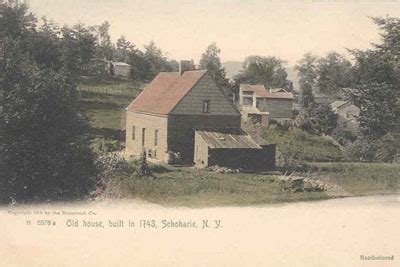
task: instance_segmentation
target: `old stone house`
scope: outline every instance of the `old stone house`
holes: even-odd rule
[[[230,132],[226,129],[241,129],[240,113],[217,86],[205,70],[185,70],[182,66],[179,72],[160,73],[131,103],[127,108],[126,119],[126,155],[131,156],[139,156],[144,151],[152,158],[163,161],[169,152],[179,153],[184,164],[195,164],[195,139],[196,129],[213,129],[219,131]]]
[[[254,122],[263,124],[264,125],[268,125],[268,119],[292,119],[293,115],[293,104],[294,98],[293,94],[282,89],[274,89],[268,90],[262,85],[257,85],[241,84],[239,94],[239,108],[241,112],[243,121],[247,121],[250,120]]]
[[[351,132],[355,134],[357,134],[359,130],[359,123],[357,118],[358,118],[360,111],[360,109],[356,106],[348,101],[337,100],[332,103],[331,102],[331,107],[334,113],[338,115],[338,122],[337,120],[338,126],[339,126],[343,128],[343,130]]]

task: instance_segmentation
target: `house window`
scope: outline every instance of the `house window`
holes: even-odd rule
[[[347,111],[346,114],[346,115],[347,118],[351,118],[352,116],[352,115],[351,111]]]
[[[132,126],[132,140],[135,140],[135,126]]]
[[[146,146],[145,145],[146,132],[146,128],[142,128],[142,147]]]
[[[155,130],[154,135],[154,146],[157,147],[158,145],[158,130]]]
[[[210,102],[209,100],[205,100],[204,102],[203,100],[203,105],[202,112],[205,113],[209,113],[209,108]]]
[[[252,106],[253,104],[253,97],[243,97],[243,105],[248,106]]]

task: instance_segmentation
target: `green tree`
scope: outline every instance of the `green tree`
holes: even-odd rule
[[[382,42],[378,44],[372,49],[364,51],[356,50],[352,52],[355,58],[355,65],[353,69],[355,85],[352,90],[347,91],[349,97],[356,105],[360,107],[360,113],[359,118],[361,130],[361,134],[354,147],[354,154],[361,159],[370,160],[378,160],[391,161],[400,154],[398,147],[391,145],[397,141],[400,130],[400,60],[399,56],[400,52],[400,19],[396,18],[374,18],[373,20],[379,28],[381,32]]]
[[[364,51],[352,51],[356,61],[354,69],[355,83],[354,90],[348,91],[350,97],[355,104],[360,107],[360,114],[359,119],[362,132],[365,135],[375,139],[389,133],[400,132],[400,60],[398,56],[400,52],[400,19],[390,18],[383,19],[375,17],[374,21],[382,31],[382,43],[375,45],[375,49]]]
[[[96,27],[97,33],[97,43],[96,47],[97,49],[96,53],[97,57],[103,59],[112,60],[115,48],[111,40],[111,37],[109,33],[109,30],[111,26],[107,20],[100,25]]]
[[[116,51],[115,60],[123,62],[127,62],[131,53],[135,53],[135,46],[130,42],[123,36],[122,36],[117,40],[116,47]]]
[[[87,68],[95,54],[95,37],[90,29],[81,24],[76,25],[72,27],[64,26],[61,30],[60,46],[61,54],[61,61],[63,66],[70,75],[72,75],[75,81],[79,80],[80,76],[85,73],[87,73]]]
[[[294,69],[298,71],[299,82],[300,88],[300,93],[299,104],[304,108],[308,108],[312,106],[314,102],[314,94],[313,92],[315,89],[317,77],[317,67],[316,65],[317,57],[307,52],[303,57],[297,64]]]
[[[316,72],[317,76],[316,87],[320,93],[331,95],[339,95],[341,89],[345,88],[350,86],[352,81],[351,78],[351,68],[352,66],[349,60],[335,52],[331,52],[326,56],[317,60],[317,65]]]
[[[145,45],[145,50],[143,56],[145,62],[144,67],[144,71],[141,72],[146,76],[140,78],[143,81],[151,81],[155,76],[159,74],[159,72],[167,71],[168,72],[173,70],[171,66],[168,62],[168,60],[163,54],[162,50],[155,45],[154,41],[152,41],[147,45]]]
[[[86,119],[78,112],[79,107],[76,83],[76,72],[79,66],[73,66],[65,58],[72,55],[72,51],[79,53],[73,58],[82,63],[90,56],[80,54],[88,51],[78,48],[82,41],[79,37],[82,32],[71,32],[65,28],[65,33],[58,39],[51,33],[35,28],[35,18],[27,12],[26,6],[8,2],[0,4],[0,25],[5,26],[0,28],[0,125],[0,202],[7,202],[15,201],[20,202],[68,199],[85,196],[93,188],[96,171],[93,161],[94,156],[90,149],[85,135],[87,128]],[[46,53],[31,50],[39,44],[50,44],[54,56],[59,55],[53,60],[41,57]]]
[[[309,123],[314,132],[318,134],[331,135],[337,126],[337,123],[338,115],[333,112],[331,106],[328,104],[318,104],[313,107],[310,111]]]
[[[222,90],[226,91],[229,87],[229,82],[226,77],[226,73],[221,63],[220,56],[221,50],[217,47],[216,43],[212,43],[207,47],[205,52],[201,56],[201,60],[200,58],[199,65],[200,69],[207,70],[209,74],[216,83]]]
[[[243,70],[235,77],[236,83],[263,84],[267,88],[283,88],[289,91],[293,90],[293,85],[287,78],[287,73],[284,67],[284,63],[281,59],[274,57],[251,56],[246,59],[244,63]]]

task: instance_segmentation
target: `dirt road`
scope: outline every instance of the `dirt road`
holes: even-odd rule
[[[314,202],[256,207],[235,207],[198,209],[180,208],[167,208],[138,201],[103,202],[69,205],[47,205],[19,207],[4,207],[0,209],[0,266],[353,266],[400,266],[400,196],[377,196],[371,197],[351,198]],[[394,260],[360,260],[361,255],[368,256],[394,256]]]

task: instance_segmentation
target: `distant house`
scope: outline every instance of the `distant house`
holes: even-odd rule
[[[199,167],[207,167],[210,163],[221,166],[230,165],[225,161],[229,159],[215,156],[209,161],[209,150],[214,148],[212,144],[204,144],[208,142],[202,139],[204,135],[220,134],[219,152],[227,153],[236,149],[257,150],[260,154],[264,151],[262,147],[257,145],[252,141],[241,143],[235,136],[240,130],[240,138],[251,139],[248,135],[241,130],[241,120],[239,111],[231,103],[211,78],[205,70],[195,70],[186,64],[181,64],[179,72],[160,73],[132,102],[127,108],[126,129],[126,156],[139,156],[144,151],[152,158],[162,161],[166,159],[171,153],[180,154],[183,164],[195,164]],[[225,146],[222,139],[226,140],[227,136],[234,139],[230,141],[237,145],[230,147]],[[246,160],[247,153],[240,155],[242,162]],[[263,161],[259,154],[257,161]]]
[[[268,90],[262,85],[257,85],[241,84],[239,94],[239,107],[244,121],[250,120],[257,123],[267,125],[269,119],[292,119],[293,115],[293,104],[294,98],[293,94],[281,88]]]
[[[356,106],[348,101],[344,101],[338,100],[331,103],[331,107],[334,113],[338,115],[338,125],[344,128],[344,129],[353,133],[357,133],[359,129],[359,125],[358,118],[360,111],[360,109]]]
[[[131,67],[129,64],[122,62],[110,62],[110,72],[113,76],[126,77],[130,77],[131,73]]]

